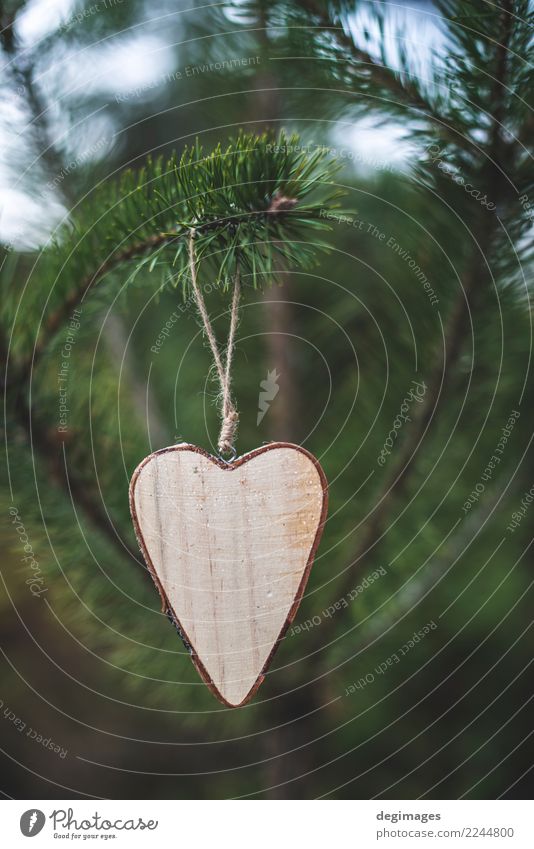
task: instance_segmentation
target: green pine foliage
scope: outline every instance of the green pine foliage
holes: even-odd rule
[[[263,61],[242,75],[207,74],[167,84],[153,109],[193,102],[191,107],[147,119],[142,131],[162,155],[117,177],[113,172],[139,154],[136,122],[146,116],[146,103],[127,102],[127,151],[97,189],[74,174],[69,188],[79,200],[53,242],[40,251],[6,254],[3,326],[10,346],[6,411],[9,484],[3,514],[16,504],[47,581],[46,607],[28,594],[20,547],[9,519],[1,529],[8,593],[2,603],[4,622],[13,619],[13,602],[37,644],[24,632],[10,655],[9,688],[19,712],[29,711],[25,673],[37,691],[34,713],[42,713],[47,678],[60,668],[45,721],[68,739],[72,752],[104,766],[72,760],[75,791],[107,795],[220,798],[234,796],[442,798],[530,796],[531,669],[532,569],[530,514],[508,529],[532,483],[531,277],[532,273],[532,11],[524,0],[495,4],[452,0],[431,7],[444,35],[443,47],[422,70],[410,50],[391,52],[403,25],[383,4],[289,0],[246,3],[196,12],[185,28],[191,41],[178,65],[257,53]],[[187,241],[192,227],[209,311],[221,340],[228,321],[229,285],[239,261],[246,290],[235,355],[233,388],[240,413],[240,453],[279,436],[277,412],[290,406],[291,438],[318,455],[330,482],[329,520],[295,626],[309,624],[299,633],[289,632],[256,699],[242,711],[227,711],[208,693],[165,615],[136,547],[127,504],[129,476],[146,453],[176,441],[195,441],[209,450],[217,436],[216,391],[209,377],[211,362],[189,291]],[[404,172],[346,162],[337,172],[332,126],[351,127],[370,115],[402,129],[414,148]],[[58,435],[58,370],[75,304],[82,310],[71,358],[67,433]],[[281,380],[292,378],[290,393],[283,386],[259,427],[256,422],[259,383],[276,364],[271,339],[285,345]],[[257,102],[279,86],[278,99],[258,116],[289,127],[287,134],[237,134],[221,147],[218,126],[258,126]],[[425,404],[414,403],[383,466],[377,461],[413,380],[426,382]],[[387,664],[416,631],[432,620],[437,626],[398,663]],[[519,411],[499,464],[485,472],[512,411]],[[108,323],[125,323],[124,359],[109,345]],[[289,268],[273,320],[268,311],[281,264]],[[183,150],[175,139],[192,138],[207,126],[211,142]],[[136,399],[132,373],[151,391]],[[71,728],[56,706],[81,720]],[[160,418],[158,435],[146,410]],[[34,752],[21,758],[34,768]]]
[[[56,309],[64,321],[89,289],[106,278],[107,298],[110,294],[110,279],[118,279],[121,290],[138,282],[157,290],[167,285],[180,286],[185,300],[190,294],[188,237],[195,229],[195,250],[202,279],[227,290],[239,264],[247,284],[254,287],[269,285],[280,262],[305,268],[316,261],[317,251],[328,246],[315,234],[332,228],[324,215],[336,208],[343,193],[331,185],[338,166],[321,147],[311,153],[300,144],[298,136],[242,133],[223,148],[222,144],[206,154],[199,142],[184,151],[180,157],[150,159],[139,171],[127,170],[118,181],[107,181],[84,199],[36,259],[25,294],[25,314],[43,322],[46,338],[48,315],[52,331],[57,327]],[[3,301],[5,322],[13,321],[18,308],[20,292],[16,285],[7,288]],[[23,328],[15,338],[15,355],[31,343]],[[31,320],[26,325],[33,332]]]

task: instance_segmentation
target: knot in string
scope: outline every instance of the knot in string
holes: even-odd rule
[[[232,453],[234,450],[234,441],[239,419],[239,415],[233,404],[232,407],[226,414],[223,414],[218,443],[218,449],[221,454],[228,453]]]
[[[190,230],[189,247],[189,261],[192,287],[197,306],[203,322],[204,328],[212,353],[217,374],[221,389],[221,425],[217,444],[220,454],[234,452],[234,445],[239,416],[231,396],[231,370],[235,341],[235,336],[238,320],[240,289],[239,266],[235,275],[230,320],[230,325],[224,366],[217,340],[207,310],[204,298],[198,283],[196,259],[194,245],[196,232],[194,228]]]

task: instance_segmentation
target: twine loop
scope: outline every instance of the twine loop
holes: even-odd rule
[[[221,424],[217,446],[220,454],[232,454],[235,458],[235,450],[234,445],[239,419],[239,415],[232,398],[231,391],[231,371],[235,342],[235,336],[238,320],[240,292],[240,284],[239,265],[234,280],[234,285],[230,318],[230,325],[224,366],[223,360],[207,310],[204,298],[197,279],[197,268],[194,244],[196,232],[193,227],[190,232],[189,245],[189,263],[193,293],[201,317],[211,350],[221,389]]]

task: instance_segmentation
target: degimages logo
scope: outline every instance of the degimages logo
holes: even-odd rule
[[[20,821],[20,829],[23,835],[27,837],[32,837],[37,835],[41,831],[45,824],[46,818],[44,813],[37,809],[30,809],[22,814]]]

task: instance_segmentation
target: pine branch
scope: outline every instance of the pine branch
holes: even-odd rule
[[[27,53],[22,53],[16,42],[13,29],[14,21],[12,17],[8,17],[4,27],[0,32],[0,40],[10,59],[10,70],[20,89],[24,91],[27,103],[32,119],[30,124],[40,161],[44,163],[50,177],[60,174],[65,163],[52,137],[45,104],[35,83],[34,63]],[[136,371],[131,362],[131,355],[127,351],[119,353],[125,358],[123,377],[128,383],[138,414],[142,420],[145,409],[145,388],[137,377]],[[120,317],[112,315],[105,324],[103,333],[109,346],[113,351],[120,336],[125,336]],[[151,431],[160,445],[164,443],[166,430],[159,417],[154,399],[150,399],[149,414],[151,421]],[[75,199],[69,180],[62,180],[57,188],[62,199],[69,208],[73,206]],[[27,363],[26,374],[35,366],[42,353],[42,348],[35,351],[32,360]],[[53,334],[55,322],[58,328],[63,320],[56,316],[51,321]],[[66,301],[67,319],[69,314],[68,297]],[[120,358],[113,357],[113,361],[120,362]],[[79,302],[72,304],[73,309]]]
[[[396,603],[385,610],[383,616],[379,616],[371,622],[366,637],[353,649],[353,653],[357,654],[366,648],[377,634],[383,634],[401,618],[400,614],[405,614],[416,607],[440,581],[443,576],[461,559],[483,530],[487,523],[503,500],[508,488],[508,484],[503,488],[495,492],[479,504],[462,522],[457,532],[453,533],[440,548],[439,556],[433,557],[431,563],[425,562],[425,570],[414,586],[411,580],[400,593]]]
[[[21,427],[25,430],[41,459],[58,485],[65,490],[66,497],[73,499],[93,526],[105,536],[119,551],[121,555],[128,554],[139,562],[139,555],[136,550],[127,546],[119,537],[110,518],[89,492],[87,487],[62,465],[61,458],[57,455],[58,445],[50,436],[47,429],[23,403],[22,397],[19,393],[14,402],[15,413]],[[10,70],[18,86],[23,89],[32,119],[30,126],[38,153],[51,176],[60,173],[64,165],[62,158],[51,137],[50,128],[46,116],[46,107],[35,84],[32,60],[22,55],[17,45],[14,33],[14,18],[6,15],[0,35],[1,43],[10,59]],[[36,364],[44,350],[44,340],[42,347],[37,347],[32,358],[24,368],[12,368],[13,378],[10,382],[20,388],[26,384],[30,371]],[[51,317],[48,332],[52,335],[84,296],[85,290],[78,297],[66,298],[63,315],[57,313]],[[75,199],[65,180],[59,185],[62,198],[70,207]],[[133,373],[130,378],[133,393],[140,390]],[[1,346],[7,367],[7,346],[2,334]],[[154,419],[153,430],[163,433],[163,429],[158,420]]]
[[[30,408],[27,402],[23,382],[19,380],[6,399],[9,408],[27,437],[28,443],[35,451],[57,485],[63,490],[68,500],[72,499],[81,508],[92,524],[113,546],[122,557],[127,556],[140,563],[138,550],[131,547],[120,537],[112,520],[105,510],[94,500],[83,481],[79,480],[75,473],[65,467],[59,452],[60,444],[52,436],[46,422],[41,421],[35,410]],[[7,364],[7,347],[2,334],[0,340],[0,354]],[[145,575],[149,578],[148,571],[144,568]]]
[[[442,351],[434,359],[435,363],[422,402],[417,409],[418,416],[413,419],[408,435],[400,447],[390,471],[382,483],[377,499],[377,505],[355,550],[343,581],[338,591],[341,598],[354,586],[355,575],[366,567],[370,558],[376,555],[376,548],[386,534],[391,512],[396,503],[405,496],[415,470],[421,446],[432,424],[443,411],[443,401],[447,387],[463,350],[463,342],[468,336],[470,315],[474,307],[474,298],[477,290],[487,285],[490,279],[489,273],[481,274],[479,250],[483,258],[491,244],[493,230],[488,227],[480,234],[479,247],[473,258],[470,270],[464,279],[464,286],[452,308],[445,328]],[[322,631],[322,638],[329,629],[327,625]]]
[[[398,595],[396,601],[385,608],[382,615],[374,615],[364,636],[351,646],[351,657],[357,657],[384,635],[422,602],[447,573],[462,558],[489,521],[504,498],[508,489],[507,485],[479,504],[478,508],[468,515],[455,534],[448,539],[437,557],[433,558],[430,564],[426,560],[424,572],[414,586],[414,581],[408,582]],[[329,678],[332,673],[339,670],[344,664],[339,664],[333,669],[318,669],[312,685],[292,690],[280,699],[272,699],[267,703],[272,723],[281,722],[287,734],[291,728],[291,740],[294,736],[297,723],[305,719],[308,724],[312,714],[316,722],[332,703]],[[331,620],[323,619],[320,630]],[[288,681],[288,686],[294,686],[294,681]],[[325,735],[332,733],[328,727]],[[292,750],[288,748],[286,754]]]
[[[4,402],[7,408],[13,413],[16,420],[28,439],[28,443],[35,451],[57,485],[63,490],[68,501],[73,499],[81,508],[95,529],[99,531],[113,546],[121,557],[127,556],[140,563],[138,551],[127,544],[119,535],[113,522],[105,510],[93,499],[86,486],[72,471],[68,472],[58,452],[59,445],[51,435],[46,423],[41,421],[35,411],[31,410],[26,400],[23,380],[17,380],[12,391],[5,393]],[[0,328],[0,360],[6,364],[6,374],[8,361],[7,350],[7,341]],[[145,566],[142,571],[148,582],[153,583]]]
[[[479,213],[478,225],[473,235],[474,246],[470,266],[464,278],[464,284],[450,311],[445,330],[443,352],[438,351],[433,359],[435,363],[418,416],[413,422],[408,436],[402,444],[390,473],[384,480],[377,501],[378,505],[356,549],[339,591],[340,598],[353,587],[356,571],[361,571],[386,533],[391,511],[396,502],[405,495],[416,467],[418,451],[432,423],[443,410],[443,404],[439,405],[462,352],[464,339],[468,336],[470,316],[474,309],[477,295],[491,282],[491,274],[487,265],[487,257],[491,252],[495,235],[498,230],[498,218]],[[503,42],[498,46],[495,79],[492,95],[494,107],[489,146],[481,168],[489,161],[497,171],[502,172],[502,136],[506,91],[507,64],[506,60],[508,46],[511,36],[511,0],[507,0],[503,5]],[[327,641],[336,624],[332,618],[321,628],[321,641]],[[491,181],[485,187],[500,204],[499,186]]]
[[[282,13],[296,9],[302,12],[297,22],[307,30],[311,30],[312,38],[324,42],[324,35],[330,36],[337,54],[330,57],[342,73],[351,73],[353,82],[359,87],[360,94],[368,89],[374,96],[369,106],[386,114],[399,105],[406,107],[413,113],[410,117],[422,117],[442,140],[466,151],[471,151],[472,141],[466,134],[463,127],[457,127],[449,114],[440,110],[438,103],[431,100],[405,66],[400,72],[391,68],[368,50],[357,44],[342,20],[347,4],[341,3],[339,11],[335,12],[335,4],[324,4],[317,0],[292,0],[288,2],[281,1]],[[328,54],[328,44],[321,43],[322,51]],[[319,60],[326,57],[318,55]]]
[[[343,192],[331,187],[337,166],[321,148],[310,154],[296,136],[252,135],[242,133],[224,149],[220,146],[206,156],[198,143],[185,151],[179,163],[175,159],[150,161],[137,175],[127,171],[118,186],[104,186],[59,234],[54,244],[43,252],[41,270],[45,285],[62,295],[59,305],[49,314],[32,353],[25,361],[26,376],[34,368],[59,328],[92,287],[104,277],[135,260],[132,279],[142,271],[156,269],[162,272],[161,286],[170,279],[182,285],[185,296],[190,285],[187,256],[187,237],[193,228],[196,232],[196,248],[201,272],[226,290],[236,271],[237,257],[252,286],[266,285],[274,273],[278,259],[300,267],[313,266],[318,251],[327,247],[317,237],[317,230],[331,230],[323,211],[332,209]],[[74,275],[91,265],[94,269],[83,274],[74,288],[68,284]]]
[[[79,306],[90,289],[107,274],[131,260],[144,256],[157,248],[170,244],[177,238],[177,234],[159,233],[132,245],[105,260],[96,270],[91,272],[81,280],[77,286],[68,294],[58,308],[47,318],[42,332],[35,345],[32,356],[21,369],[21,373],[27,377],[36,367],[46,350],[47,346],[57,332],[68,319],[75,308]]]

